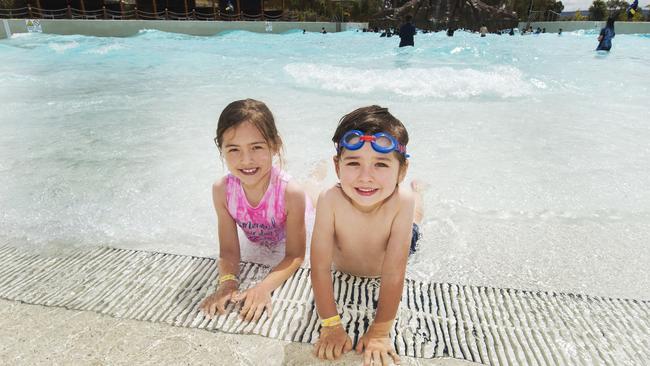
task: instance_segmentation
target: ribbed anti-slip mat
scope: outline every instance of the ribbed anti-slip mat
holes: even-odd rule
[[[407,280],[393,334],[398,354],[426,358],[445,356],[493,365],[565,365],[622,364],[645,365],[650,359],[650,302],[644,301],[434,283]],[[198,304],[215,286],[217,271],[215,259],[108,248],[83,249],[62,257],[27,253],[12,247],[0,247],[0,297],[27,303],[92,311],[116,317],[166,323],[179,326],[252,334],[298,342],[313,342],[317,339],[319,321],[314,305],[308,269],[301,269],[273,294],[274,312],[270,318],[264,315],[258,323],[241,322],[235,311],[208,321],[198,310]],[[372,320],[379,291],[379,280],[334,273],[334,289],[347,332],[357,339]],[[243,263],[241,267],[242,284],[246,286],[262,279],[269,269],[257,264]]]

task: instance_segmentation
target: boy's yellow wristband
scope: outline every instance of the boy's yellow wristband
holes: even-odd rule
[[[219,276],[218,280],[218,284],[220,285],[225,282],[231,280],[238,281],[236,276],[233,274],[227,274]]]
[[[322,319],[321,322],[321,326],[324,327],[333,327],[341,324],[341,319],[339,315],[338,314],[336,315],[326,319]]]

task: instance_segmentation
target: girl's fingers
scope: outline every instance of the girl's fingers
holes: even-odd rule
[[[364,347],[363,342],[364,342],[364,338],[362,337],[357,344],[355,348],[355,350],[357,353],[361,353],[363,351]]]
[[[379,351],[372,351],[372,353],[371,360],[377,363],[377,364],[381,362],[380,353]]]
[[[238,302],[246,298],[247,292],[247,290],[242,292],[235,290],[234,292],[233,290],[231,297],[231,301],[236,302]]]
[[[372,361],[371,352],[364,352],[363,358],[364,360],[364,366],[370,366]]]
[[[388,354],[385,352],[381,352],[379,356],[380,356],[382,366],[389,366],[390,364],[390,362]]]
[[[352,351],[352,343],[350,338],[348,337],[347,336],[346,342],[344,346],[343,351],[345,353],[350,351],[351,349]]]
[[[392,350],[387,353],[392,357],[394,364],[399,365],[401,361],[395,350]]]
[[[253,317],[252,319],[253,321],[257,321],[261,316],[265,308],[265,306],[263,305],[258,305],[255,312]]]

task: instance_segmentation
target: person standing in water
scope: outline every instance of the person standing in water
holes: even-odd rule
[[[401,25],[399,32],[400,40],[399,47],[414,46],[414,35],[416,34],[416,30],[415,26],[411,23],[412,19],[412,15],[407,15],[405,18],[405,23]]]
[[[614,22],[614,18],[609,16],[605,27],[601,29],[598,39],[599,43],[596,50],[599,51],[603,50],[606,51],[610,51],[612,44],[611,39],[615,37]]]

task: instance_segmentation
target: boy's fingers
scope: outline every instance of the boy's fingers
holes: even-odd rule
[[[328,360],[334,360],[334,344],[330,343],[326,346],[326,350],[325,353]]]
[[[334,359],[338,359],[341,356],[342,352],[343,344],[336,344],[333,351],[334,353]]]
[[[220,314],[224,314],[225,312],[225,301],[222,301],[220,300],[215,302],[213,308],[216,307],[217,312]]]
[[[318,358],[321,359],[325,359],[325,344],[321,344],[318,350]]]

